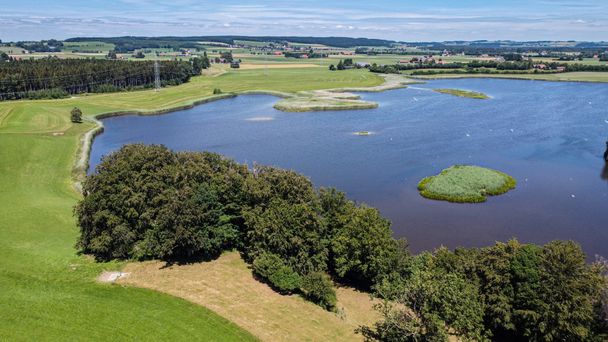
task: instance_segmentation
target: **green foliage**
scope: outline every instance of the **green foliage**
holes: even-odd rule
[[[384,299],[382,303],[378,305],[378,309],[382,312],[384,319],[378,322],[372,327],[362,327],[359,331],[369,340],[392,341],[447,341],[449,335],[455,335],[464,341],[481,341],[488,340],[487,333],[483,323],[483,305],[477,288],[464,277],[456,273],[449,273],[436,266],[433,256],[424,252],[412,261],[409,277],[400,281],[383,281],[377,288],[378,292]]]
[[[323,220],[314,206],[303,203],[291,204],[281,199],[273,199],[269,203],[267,208],[260,206],[244,211],[245,224],[247,231],[245,238],[245,252],[248,257],[253,259],[265,252],[273,252],[280,256],[288,265],[302,275],[312,271],[326,269],[328,250],[323,235],[325,228]]]
[[[71,110],[70,115],[71,122],[76,123],[81,123],[82,121],[82,111],[77,107],[75,107]]]
[[[442,171],[439,175],[425,178],[419,183],[418,188],[422,196],[432,199],[463,203],[466,202],[472,203],[485,202],[487,196],[498,195],[505,193],[516,187],[516,181],[510,176],[498,171],[474,166],[460,165],[456,165]]]
[[[109,89],[103,85],[122,90],[152,86],[155,80],[153,61],[141,61],[137,62],[105,59],[62,59],[49,57],[35,60],[28,59],[13,61],[9,63],[0,63],[0,79],[7,81],[0,83],[0,100],[9,100],[25,98],[55,98],[64,97],[71,94],[94,92],[98,89]],[[197,74],[190,63],[178,61],[161,61],[161,67],[160,78],[163,85],[176,85],[189,81],[190,77]],[[62,96],[57,96],[59,90]]]
[[[334,64],[332,64],[329,66],[329,70],[331,71],[335,71],[336,70],[336,66],[335,68]]]
[[[470,98],[477,99],[489,99],[490,97],[483,93],[478,92],[468,91],[456,89],[432,89],[435,91],[440,93],[454,95],[454,96]]]
[[[339,226],[332,239],[332,249],[333,263],[335,274],[342,279],[361,284],[367,287],[373,285],[379,276],[388,274],[394,269],[400,254],[405,252],[400,249],[399,243],[392,238],[392,232],[390,228],[390,222],[382,217],[377,209],[364,206],[356,208],[350,204],[350,209],[344,218],[345,222],[335,226]]]
[[[213,93],[215,95],[222,94],[222,90],[219,88],[214,88]]]
[[[266,280],[278,291],[284,293],[289,293],[300,288],[302,279],[299,274],[292,270],[293,269],[286,265],[280,257],[275,254],[269,253],[264,253],[255,259],[252,264],[254,273]]]
[[[244,183],[246,168],[212,153],[174,153],[162,146],[136,145],[125,145],[121,150],[104,158],[94,174],[88,177],[83,185],[84,199],[74,208],[82,232],[78,244],[85,252],[93,254],[99,259],[126,258],[159,258],[163,259],[190,258],[209,258],[217,256],[225,248],[234,244],[238,234],[238,223],[240,219],[240,206],[244,198],[240,188]]]
[[[408,270],[403,277],[386,279],[376,287],[378,294],[386,301],[380,306],[384,319],[373,327],[365,327],[360,330],[366,336],[388,341],[395,340],[394,336],[410,336],[408,340],[429,339],[428,332],[441,332],[440,327],[449,326],[461,338],[479,340],[491,336],[493,340],[574,341],[595,341],[604,326],[601,321],[602,294],[606,287],[606,280],[600,272],[606,268],[586,264],[584,256],[579,246],[572,242],[556,241],[543,246],[523,245],[513,240],[506,243],[498,243],[494,246],[478,249],[457,249],[453,253],[444,248],[440,249],[433,255],[426,253],[412,259]],[[433,335],[433,339],[445,340],[443,335]],[[411,309],[411,311],[395,306],[395,302]],[[478,329],[481,316],[482,330]]]
[[[337,299],[336,294],[331,279],[327,274],[320,272],[311,272],[303,277],[302,282],[301,289],[307,299],[330,311],[335,310]]]

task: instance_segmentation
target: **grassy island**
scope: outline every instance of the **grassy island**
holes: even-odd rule
[[[487,196],[501,195],[516,187],[516,180],[512,177],[504,173],[495,170],[474,166],[456,165],[444,170],[438,175],[425,178],[419,183],[418,188],[422,196],[431,199],[460,203],[478,203],[486,201]]]
[[[477,99],[487,99],[491,98],[487,95],[483,93],[470,91],[455,89],[432,89],[435,91],[439,93],[446,94],[454,95],[454,96],[470,98]]]

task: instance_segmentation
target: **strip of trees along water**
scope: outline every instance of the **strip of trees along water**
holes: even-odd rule
[[[112,92],[153,87],[155,83],[155,61],[126,61],[91,59],[61,59],[50,57],[37,60],[13,60],[0,63],[0,100],[52,98],[59,98],[80,93]],[[208,59],[194,58],[188,61],[159,61],[159,75],[161,86],[176,85],[187,82],[192,76],[200,74],[203,69],[208,67]]]
[[[83,184],[83,197],[74,210],[80,229],[78,245],[82,252],[93,255],[99,260],[124,259],[160,259],[170,262],[208,260],[216,258],[225,250],[237,249],[252,267],[253,274],[279,292],[298,294],[328,310],[339,311],[334,284],[348,284],[369,292],[377,298],[381,317],[377,323],[357,330],[369,341],[448,341],[449,334],[465,341],[600,341],[608,329],[607,261],[601,259],[588,265],[581,247],[572,241],[554,241],[542,246],[511,241],[483,248],[459,248],[453,251],[444,248],[415,255],[408,253],[405,241],[393,239],[390,224],[376,209],[351,201],[341,192],[334,189],[315,189],[309,179],[295,172],[257,164],[252,169],[216,154],[207,152],[174,152],[162,146],[128,145],[105,157]]]

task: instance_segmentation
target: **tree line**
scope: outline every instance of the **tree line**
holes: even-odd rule
[[[141,88],[152,87],[155,81],[154,61],[140,61],[136,62],[112,60],[88,59],[61,59],[50,57],[36,60],[12,60],[8,62],[0,63],[0,100],[8,100],[24,98],[51,98],[64,97],[70,94],[93,92],[109,92]],[[180,84],[188,81],[191,76],[198,75],[207,64],[200,58],[196,58],[189,61],[160,61],[160,81],[163,86]]]
[[[225,250],[237,249],[251,266],[256,277],[281,293],[297,293],[328,310],[336,310],[335,283],[351,285],[370,292],[382,301],[378,308],[383,316],[375,325],[359,327],[358,331],[368,340],[391,341],[445,341],[450,334],[464,340],[570,340],[575,341],[596,340],[606,328],[606,263],[587,264],[580,246],[572,242],[557,241],[540,246],[511,241],[490,247],[449,250],[443,248],[413,256],[408,252],[406,241],[393,239],[390,224],[376,209],[349,200],[344,193],[332,188],[315,189],[309,179],[295,172],[256,164],[252,169],[210,152],[174,152],[161,145],[131,144],[105,157],[83,184],[83,198],[74,209],[80,231],[78,246],[82,252],[94,255],[99,260],[123,259],[208,260],[216,258]]]

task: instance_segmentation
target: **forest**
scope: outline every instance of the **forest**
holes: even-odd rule
[[[200,42],[216,42],[228,44],[234,44],[234,40],[283,43],[288,42],[306,44],[321,44],[329,46],[346,48],[360,46],[389,46],[395,42],[387,40],[362,38],[338,37],[305,37],[283,36],[202,36],[180,37],[142,37],[126,36],[124,37],[111,37],[107,38],[101,37],[80,37],[67,39],[66,42],[77,41],[95,41],[115,44],[117,51],[122,52],[133,51],[134,49],[151,48],[194,48],[198,46]]]
[[[415,255],[409,254],[406,241],[393,239],[390,222],[375,209],[349,200],[344,193],[332,188],[315,189],[309,179],[295,172],[262,165],[245,166],[214,153],[204,152],[174,152],[161,145],[130,144],[105,157],[83,184],[83,198],[73,209],[81,232],[77,245],[82,253],[90,254],[99,260],[126,259],[160,259],[169,262],[186,262],[216,259],[223,251],[236,249],[250,265],[256,277],[282,294],[298,294],[328,310],[335,310],[336,300],[335,285],[348,285],[367,291],[379,299],[380,321],[372,326],[361,326],[356,330],[370,341],[447,341],[450,334],[463,340],[546,341],[599,341],[607,329],[608,297],[606,282],[607,261],[601,260],[588,265],[580,246],[570,241],[554,241],[542,246],[511,241],[484,248],[461,248],[451,251],[444,248]]]
[[[8,62],[0,63],[0,100],[11,100],[25,98],[35,99],[42,98],[60,98],[73,94],[94,92],[110,92],[152,87],[155,81],[154,61],[140,61],[136,62],[113,60],[87,59],[61,59],[52,57],[36,60],[12,60]],[[189,61],[165,61],[159,62],[160,80],[162,86],[171,85],[177,85],[188,81],[191,76],[198,75],[206,64],[199,58]]]

